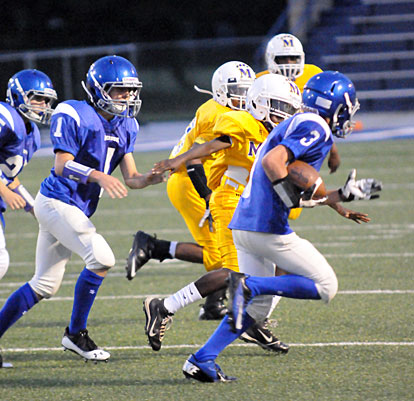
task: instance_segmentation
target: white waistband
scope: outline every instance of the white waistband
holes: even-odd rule
[[[228,168],[224,174],[225,177],[227,177],[241,185],[246,186],[249,175],[249,171],[245,168],[238,166],[228,166]]]

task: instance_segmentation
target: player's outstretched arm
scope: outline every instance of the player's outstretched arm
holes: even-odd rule
[[[230,140],[221,140],[225,137],[228,138],[227,136],[223,136],[223,137],[217,138],[205,143],[194,146],[189,150],[174,158],[170,159],[163,160],[154,164],[152,171],[159,174],[169,170],[173,173],[177,171],[180,167],[190,160],[195,159],[206,157],[216,152],[231,146]]]
[[[155,173],[151,171],[144,174],[138,173],[136,166],[132,153],[127,153],[123,158],[120,164],[121,172],[123,176],[125,183],[129,188],[134,189],[138,189],[143,188],[149,185],[154,185],[165,181],[164,175]]]

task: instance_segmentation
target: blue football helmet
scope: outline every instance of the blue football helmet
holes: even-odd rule
[[[137,72],[133,64],[126,59],[120,56],[113,55],[104,57],[99,59],[91,65],[86,77],[86,84],[82,81],[82,85],[93,105],[110,114],[118,116],[133,118],[137,115],[140,109],[142,102],[139,97],[142,84],[139,80]],[[129,99],[112,99],[110,91],[114,88],[129,88]]]
[[[27,69],[19,72],[12,76],[9,80],[6,95],[6,100],[11,106],[15,108],[24,116],[32,121],[44,124],[49,124],[52,112],[53,112],[52,105],[57,99],[57,95],[50,78],[44,73],[35,69]],[[41,100],[45,101],[44,105],[35,104]]]
[[[343,74],[336,71],[326,71],[313,76],[305,85],[302,98],[304,111],[311,111],[331,120],[329,124],[333,134],[337,137],[344,138],[353,131],[355,123],[352,119],[356,112],[360,107],[353,82]]]

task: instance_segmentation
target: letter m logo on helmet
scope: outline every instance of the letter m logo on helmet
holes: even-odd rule
[[[293,39],[289,37],[284,37],[283,40],[283,46],[286,47],[292,47],[294,46]]]
[[[238,67],[241,74],[241,79],[246,78],[250,79],[254,79],[254,78],[251,73],[251,68],[247,68],[241,65],[239,66]]]

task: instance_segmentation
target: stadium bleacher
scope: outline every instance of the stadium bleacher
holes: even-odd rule
[[[412,110],[414,103],[414,0],[361,0],[357,1],[341,0],[335,0],[333,7],[323,12],[320,18],[319,26],[309,33],[306,48],[307,61],[315,64],[326,70],[339,70],[347,74],[355,83],[362,108],[365,112],[376,111]]]

